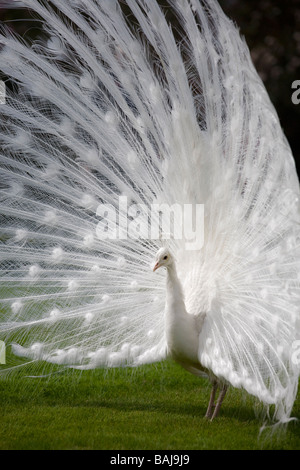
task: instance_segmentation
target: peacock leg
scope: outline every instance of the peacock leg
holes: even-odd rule
[[[213,411],[215,397],[217,389],[218,386],[216,381],[214,381],[212,385],[212,388],[209,402],[207,410],[205,416],[205,418],[211,418]]]
[[[226,386],[228,385],[223,385],[223,386],[220,392],[215,408],[211,418],[211,422],[218,414],[223,401],[228,387]]]

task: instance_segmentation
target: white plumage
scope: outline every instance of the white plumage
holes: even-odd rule
[[[6,104],[1,105],[2,121],[0,126],[1,302],[0,339],[12,345],[11,361],[3,371],[15,371],[14,355],[24,357],[23,366],[40,372],[44,361],[86,369],[98,367],[135,366],[164,359],[168,354],[193,373],[208,372],[214,385],[207,417],[211,417],[216,384],[222,388],[220,403],[229,384],[242,388],[273,409],[275,421],[285,422],[289,419],[297,392],[299,367],[293,355],[300,334],[299,245],[299,184],[291,151],[281,129],[277,115],[253,66],[245,43],[215,1],[169,1],[167,13],[175,15],[178,27],[175,33],[169,25],[164,12],[156,1],[127,0],[125,5],[114,0],[72,0],[46,2],[23,0],[24,4],[43,18],[48,37],[30,47],[5,31],[0,36],[0,61],[2,71],[15,83],[14,92],[7,91]],[[164,231],[154,239],[148,229],[149,215],[155,203],[182,208],[202,204],[204,208],[203,243],[196,249],[186,249],[190,239],[181,223],[175,224],[173,236]],[[163,265],[167,255],[167,289],[163,269],[154,275],[151,266],[159,248],[156,261]]]

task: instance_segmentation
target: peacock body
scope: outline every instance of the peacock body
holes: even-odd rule
[[[194,374],[205,372],[217,383],[242,388],[268,406],[275,405],[274,419],[283,423],[289,419],[297,392],[299,367],[293,355],[300,333],[299,263],[300,259],[299,184],[291,151],[265,89],[252,64],[247,46],[215,0],[169,1],[165,11],[157,1],[135,0],[77,0],[53,1],[23,0],[24,4],[43,19],[47,38],[30,46],[3,28],[0,38],[0,68],[14,85],[1,106],[0,145],[1,282],[0,339],[13,348],[9,363],[0,372],[13,373],[18,365],[41,374],[44,362],[86,369],[100,367],[134,366],[162,360],[170,355]],[[160,225],[162,209],[170,208],[170,231]],[[176,21],[176,31],[170,28],[167,15],[171,12]],[[161,269],[153,274],[153,260],[166,267],[167,274]],[[197,211],[196,231],[190,222]],[[171,264],[163,262],[166,255]]]

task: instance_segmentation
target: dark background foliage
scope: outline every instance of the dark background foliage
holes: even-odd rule
[[[242,35],[244,35],[252,56],[253,61],[266,87],[279,116],[282,126],[292,148],[298,167],[298,175],[300,171],[300,104],[294,105],[291,98],[293,92],[292,83],[296,80],[300,80],[300,0],[218,0],[225,12],[238,26]]]
[[[250,49],[253,61],[267,89],[271,99],[278,113],[282,126],[290,144],[296,161],[300,161],[300,141],[299,137],[300,111],[300,104],[294,104],[291,99],[293,91],[292,86],[293,82],[300,79],[300,0],[218,0],[225,12],[238,26]],[[34,16],[26,9],[11,10],[6,6],[14,0],[0,0],[0,21],[23,37],[34,38],[40,35],[40,21]],[[298,163],[298,173],[300,170],[300,163]],[[167,3],[161,0],[162,5]]]

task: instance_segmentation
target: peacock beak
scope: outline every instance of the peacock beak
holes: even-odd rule
[[[160,267],[159,262],[156,262],[155,266],[154,264],[153,273],[155,271]]]

